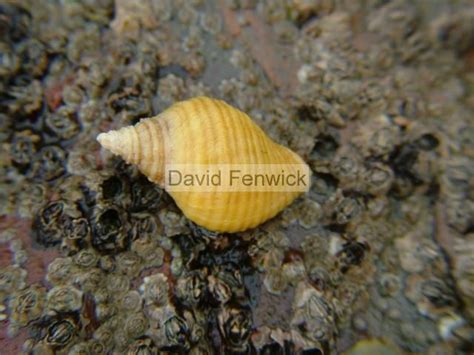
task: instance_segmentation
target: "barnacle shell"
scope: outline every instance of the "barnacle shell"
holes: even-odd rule
[[[67,286],[57,286],[48,291],[47,297],[48,309],[57,312],[64,312],[75,311],[81,308],[82,304],[82,292],[77,289],[73,287]]]
[[[77,331],[75,323],[71,319],[65,318],[66,319],[59,320],[54,322],[48,327],[46,339],[46,343],[55,346],[63,346],[69,343],[72,339]]]
[[[201,164],[207,166],[213,164],[257,164],[261,166],[265,164],[279,165],[284,164],[301,166],[301,170],[309,175],[309,170],[304,162],[297,154],[273,141],[244,113],[219,100],[203,97],[199,97],[175,104],[158,116],[142,120],[136,125],[100,134],[97,138],[103,147],[122,157],[129,163],[138,165],[139,169],[152,181],[165,187],[165,168],[167,164]],[[256,226],[271,218],[288,205],[299,195],[301,191],[221,191],[211,190],[168,191],[185,215],[194,222],[212,231],[231,232],[242,231]]]

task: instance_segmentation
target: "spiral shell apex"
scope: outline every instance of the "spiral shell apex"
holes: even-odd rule
[[[272,141],[246,114],[222,101],[205,97],[199,97],[177,103],[155,117],[143,119],[134,126],[99,134],[97,138],[103,147],[120,156],[128,163],[137,165],[140,170],[151,181],[166,189],[186,216],[194,222],[212,231],[225,232],[236,232],[255,227],[273,217],[293,201],[296,197],[309,188],[310,170],[303,160],[291,150]],[[171,184],[171,176],[178,179]],[[250,176],[244,181],[245,174]]]

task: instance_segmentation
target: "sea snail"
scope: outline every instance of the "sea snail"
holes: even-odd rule
[[[237,232],[252,228],[273,217],[309,187],[310,170],[303,160],[291,150],[272,141],[252,120],[248,115],[220,100],[203,97],[196,97],[173,105],[157,116],[143,119],[135,125],[99,134],[97,139],[103,147],[120,156],[129,164],[136,164],[141,172],[151,181],[165,188],[175,201],[177,205],[190,220],[212,231],[225,232]],[[182,173],[178,170],[171,170],[169,166],[187,167],[184,176],[189,178],[200,174],[185,174],[200,166],[200,172],[214,172],[222,167],[225,171],[226,183],[208,184],[206,189],[202,189],[203,184],[188,179],[188,185],[184,186]],[[293,180],[287,179],[288,185],[295,186],[295,176],[299,175],[297,188],[286,188],[274,189],[272,183],[268,184],[268,174],[260,174],[262,178],[252,185],[252,176],[246,181],[242,183],[244,176],[239,176],[242,166],[250,172],[273,172],[275,176],[282,172],[282,181],[293,173]],[[229,173],[236,186],[229,187]],[[182,189],[170,186],[178,182]],[[172,184],[171,177],[177,178]],[[230,169],[237,165],[239,169]],[[267,178],[265,186],[263,177]]]

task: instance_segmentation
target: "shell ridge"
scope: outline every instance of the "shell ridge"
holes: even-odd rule
[[[229,113],[226,106],[223,105],[221,100],[216,100],[215,108],[217,112],[218,117],[221,117],[221,122],[223,127],[224,135],[223,139],[225,143],[223,149],[227,160],[221,163],[230,164],[236,163],[232,157],[237,156],[236,151],[236,143],[235,134],[237,126],[235,125],[235,121],[229,117]],[[220,212],[223,224],[223,229],[229,229],[233,222],[229,218],[231,209],[236,202],[235,200],[237,195],[233,192],[230,192],[224,195],[228,198],[223,203],[223,207]]]
[[[134,150],[132,160],[133,158],[135,162],[140,163],[142,154],[141,149],[142,151],[142,141],[141,141],[139,136],[137,127],[135,125],[131,131],[132,136],[133,134],[133,139],[136,143],[135,144],[135,152]]]
[[[170,126],[170,122],[166,119],[163,119],[159,121],[159,125],[158,126],[160,129],[163,142],[163,147],[166,147],[163,151],[163,168],[171,160],[169,159],[173,157],[174,151],[172,141],[170,141],[171,136],[173,133],[173,127]]]
[[[253,163],[253,157],[251,153],[251,148],[250,143],[253,144],[253,139],[248,139],[252,136],[252,132],[248,124],[246,118],[248,117],[242,116],[242,111],[234,111],[230,110],[234,116],[235,121],[238,122],[238,127],[241,133],[242,137],[246,138],[239,140],[237,136],[235,141],[242,141],[242,147],[244,147],[242,151],[239,155],[244,158],[244,161],[239,161],[239,164],[246,164]],[[253,210],[253,208],[248,208],[249,202],[251,197],[249,193],[243,192],[237,195],[237,211],[235,214],[237,219],[241,221],[245,221],[245,225],[242,227],[245,228],[248,226],[248,219],[243,218],[248,216],[250,210]],[[259,211],[251,211],[257,213]],[[234,220],[233,223],[237,223]]]
[[[127,134],[127,136],[130,142],[130,148],[128,151],[128,160],[129,164],[133,164],[137,162],[134,159],[136,147],[136,143],[135,137],[133,131],[136,129],[132,126],[130,127],[128,127]]]
[[[175,108],[175,115],[179,118],[171,123],[178,124],[183,126],[175,126],[174,131],[179,130],[184,136],[184,149],[183,156],[178,157],[178,163],[203,164],[201,151],[207,151],[207,139],[201,139],[206,135],[202,134],[203,128],[199,105],[201,103],[196,98],[189,101],[188,105],[177,105]],[[186,217],[192,220],[198,219],[204,224],[208,219],[208,212],[200,208],[200,199],[205,198],[201,193],[200,197],[198,191],[189,191],[187,192],[175,192],[171,195],[176,198],[176,202],[180,208],[183,203],[187,204],[188,208],[185,213]],[[201,132],[201,134],[194,136],[194,132]]]
[[[147,174],[153,175],[152,165],[154,160],[150,157],[154,156],[153,152],[156,145],[152,135],[151,129],[149,128],[149,124],[153,124],[153,120],[142,120],[139,124],[141,135],[146,136],[145,140],[148,144],[144,146],[148,149],[143,151],[143,155],[140,164],[140,169],[146,176]]]
[[[202,156],[201,152],[206,152],[210,150],[208,135],[205,125],[203,125],[205,116],[204,115],[202,100],[198,97],[193,100],[190,103],[187,107],[182,106],[183,116],[193,120],[193,123],[197,125],[196,132],[200,132],[203,134],[194,136],[194,132],[191,128],[189,131],[189,148],[192,158],[185,160],[193,164],[208,164],[209,160],[209,155],[204,153],[205,161],[202,161]],[[195,213],[199,213],[199,201],[205,196],[200,195],[198,191],[189,192],[189,204],[195,206]],[[205,219],[209,219],[207,215]]]
[[[200,107],[202,111],[203,115],[202,117],[209,117],[211,125],[214,129],[208,129],[209,135],[209,139],[206,139],[205,142],[206,151],[210,151],[216,148],[219,140],[217,134],[216,136],[216,131],[221,131],[220,127],[222,119],[216,119],[218,116],[212,114],[211,109],[210,111],[210,106],[206,100],[202,100],[200,96]],[[221,164],[222,162],[218,160],[214,161],[213,158],[211,162],[211,158],[208,154],[207,157],[206,164]],[[218,192],[216,188],[213,192],[214,193]],[[221,151],[219,153],[223,154]]]
[[[124,148],[125,148],[123,151],[125,155],[125,159],[128,164],[134,164],[133,157],[134,144],[133,139],[133,135],[131,132],[134,128],[129,126],[130,127],[125,127],[123,133],[123,142],[120,142],[120,145]],[[128,142],[128,144],[125,143]]]
[[[282,208],[282,206],[287,206],[287,201],[292,201],[290,196],[294,194],[290,192],[280,192],[270,191],[265,193],[266,199],[269,200],[271,208],[268,214],[268,220],[276,216]],[[290,164],[294,162],[288,160],[285,151],[281,149],[283,146],[279,144],[272,141],[268,140],[270,145],[273,145],[273,147],[269,147],[269,154],[271,154],[270,158],[273,164]]]
[[[166,153],[167,141],[166,132],[165,132],[162,124],[163,120],[157,119],[150,123],[149,127],[155,132],[157,139],[156,141],[157,145],[157,151],[154,150],[151,170],[153,173],[153,178],[163,184],[163,178],[165,162],[164,160],[167,158],[167,151]],[[160,156],[156,157],[154,156],[160,153],[161,149],[161,160]],[[158,143],[161,139],[161,145]]]
[[[294,161],[294,158],[292,154],[286,154],[291,152],[289,149],[282,145],[274,142],[280,149],[275,150],[279,156],[279,160],[278,158],[280,164],[294,164],[299,162]],[[275,211],[272,217],[277,215],[281,209],[289,205],[292,201],[292,196],[297,195],[293,192],[288,192],[283,192],[275,195],[281,201],[278,201],[278,206],[275,206]],[[294,170],[292,167],[292,173]]]
[[[234,135],[235,129],[234,120],[227,118],[226,108],[221,101],[217,101],[216,109],[221,117],[223,118],[222,121],[224,128],[224,138],[227,143],[225,146],[226,150],[225,153],[229,160],[225,162],[232,165],[234,162],[232,158],[235,154],[234,147],[236,146],[233,144],[235,139]],[[235,202],[236,194],[232,192],[227,194],[226,193],[227,199],[221,214],[224,222],[223,228],[229,228],[231,222],[228,217],[230,214],[230,209]]]
[[[241,152],[244,148],[244,143],[245,139],[238,139],[238,132],[242,130],[242,125],[241,125],[237,116],[238,111],[229,110],[229,106],[224,101],[221,108],[225,114],[225,116],[232,126],[232,130],[231,135],[230,144],[233,148],[235,156],[237,160],[233,160],[231,164],[239,164],[246,163],[239,160],[245,155]],[[230,192],[234,196],[231,200],[232,204],[229,204],[228,209],[227,215],[224,216],[226,226],[229,226],[229,229],[235,228],[234,226],[236,223],[235,218],[240,219],[240,208],[242,204],[241,198],[242,194],[238,192]],[[233,208],[233,214],[231,211]]]
[[[182,105],[175,104],[170,110],[170,113],[163,122],[165,132],[167,137],[169,137],[176,132],[178,132],[185,136],[183,148],[184,149],[183,154],[194,153],[196,152],[192,148],[194,144],[194,136],[187,133],[193,129],[189,127],[192,122],[186,123],[190,120],[186,108]],[[172,159],[168,162],[172,164],[174,158],[174,163],[182,164],[191,157],[184,159],[177,151],[175,156],[173,145],[183,142],[179,141],[180,142],[171,142],[165,146],[169,149],[167,152],[167,157]]]
[[[201,96],[200,101],[204,115],[201,117],[209,117],[212,129],[208,129],[211,137],[206,143],[209,150],[216,150],[220,157],[212,157],[212,161],[207,161],[208,164],[215,164],[220,165],[226,163],[223,159],[226,160],[226,150],[225,146],[229,144],[224,138],[217,133],[224,131],[223,126],[223,122],[225,121],[225,117],[220,115],[217,109],[218,105],[215,101]],[[215,211],[211,210],[207,217],[208,221],[217,220],[224,222],[227,215],[225,214],[223,208],[229,203],[223,198],[229,195],[220,191],[218,186],[216,186],[211,193],[215,195],[215,204],[220,207]],[[220,144],[221,141],[225,144]]]
[[[266,164],[265,157],[261,153],[261,145],[265,142],[266,138],[262,140],[260,136],[259,132],[253,129],[251,120],[245,113],[241,113],[245,117],[248,124],[246,125],[249,132],[248,141],[252,142],[251,143],[251,149],[250,153],[252,168],[258,168],[255,164]],[[244,220],[248,221],[249,226],[255,224],[260,217],[262,209],[262,207],[266,201],[266,194],[262,193],[261,191],[257,191],[255,195],[254,204],[254,209],[247,209],[247,210],[243,217]],[[248,199],[252,200],[251,194],[248,194]],[[257,171],[252,170],[253,173],[257,173]]]

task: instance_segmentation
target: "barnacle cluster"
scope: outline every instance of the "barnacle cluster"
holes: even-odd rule
[[[474,132],[472,116],[474,109],[474,9],[471,1],[428,1],[242,0],[220,1],[150,0],[48,1],[10,0],[0,3],[0,326],[8,338],[1,347],[5,353],[77,354],[114,353],[138,354],[166,352],[197,353],[388,353],[413,352],[431,354],[472,353],[474,341]],[[313,172],[311,190],[270,221],[254,229],[233,235],[211,232],[187,220],[167,194],[132,167],[98,147],[94,137],[100,132],[134,124],[144,117],[155,116],[174,102],[201,95],[220,98],[249,114],[273,140],[291,148],[307,161]]]

